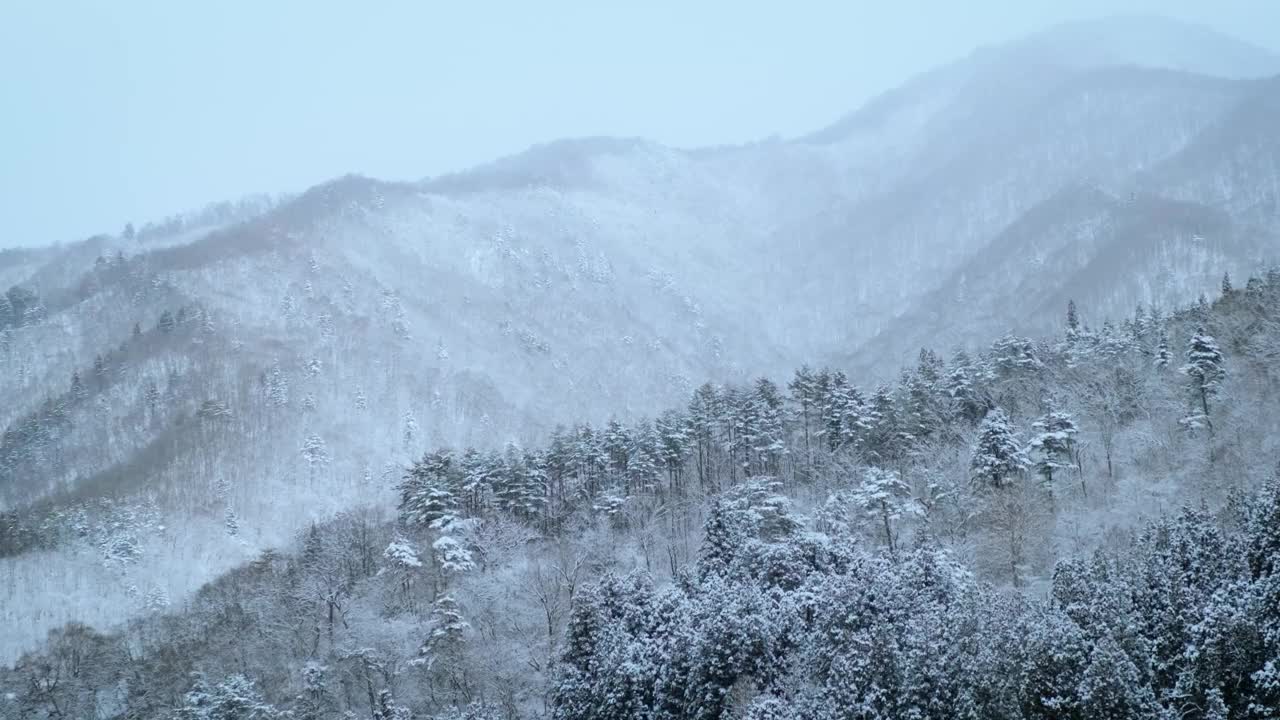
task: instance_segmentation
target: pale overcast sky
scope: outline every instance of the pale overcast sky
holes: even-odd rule
[[[298,191],[338,174],[357,172],[388,179],[414,179],[466,167],[554,138],[602,134],[640,136],[679,146],[745,142],[777,133],[789,137],[819,128],[914,73],[965,55],[977,45],[1001,42],[1060,21],[1126,13],[1157,13],[1206,25],[1262,46],[1280,46],[1280,2],[1269,0],[918,0],[787,2],[652,0],[631,3],[569,0],[310,2],[259,1],[187,2],[8,0],[0,3],[0,219],[0,247],[72,240],[252,192]]]

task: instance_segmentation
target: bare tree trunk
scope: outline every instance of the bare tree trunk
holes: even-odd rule
[[[896,560],[897,556],[894,538],[892,532],[887,504],[885,500],[881,500],[882,519],[887,542],[891,557]]]

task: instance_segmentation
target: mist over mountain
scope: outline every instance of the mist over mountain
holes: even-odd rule
[[[1073,407],[1091,452],[1061,466],[1078,478],[1049,511],[1100,533],[1137,527],[1155,512],[1132,510],[1156,496],[1178,502],[1197,497],[1170,452],[1197,456],[1208,431],[1216,501],[1257,486],[1273,443],[1262,424],[1233,439],[1205,428],[1247,426],[1241,415],[1175,412],[1169,373],[1148,378],[1159,352],[1181,354],[1206,322],[1239,340],[1227,356],[1261,394],[1246,403],[1243,383],[1224,394],[1259,412],[1274,390],[1266,328],[1276,327],[1261,278],[1248,298],[1222,293],[1224,273],[1240,286],[1280,258],[1280,56],[1197,26],[1142,16],[1057,26],[914,77],[810,135],[734,146],[682,150],[635,138],[561,139],[469,170],[409,183],[346,175],[287,197],[255,197],[59,246],[0,251],[0,623],[0,661],[11,664],[70,621],[164,637],[160,619],[272,577],[317,572],[310,560],[261,555],[312,533],[299,558],[320,557],[318,529],[363,513],[367,545],[338,631],[333,596],[313,627],[299,623],[297,656],[362,673],[351,709],[390,720],[374,685],[413,696],[421,711],[492,698],[478,679],[433,679],[433,693],[403,691],[412,654],[378,665],[360,648],[420,642],[389,637],[418,623],[441,629],[440,601],[454,576],[440,569],[429,603],[397,609],[377,640],[333,637],[374,623],[357,606],[390,602],[371,586],[423,559],[378,573],[398,541],[429,547],[451,536],[437,527],[390,530],[406,471],[429,448],[474,449],[528,472],[529,456],[600,429],[599,473],[576,495],[557,487],[543,454],[538,494],[459,509],[477,523],[501,513],[504,553],[539,542],[566,553],[578,516],[597,518],[586,536],[626,547],[597,568],[670,565],[670,580],[687,584],[712,499],[757,477],[781,478],[799,507],[818,519],[824,492],[872,467],[898,473],[918,497],[964,466],[982,416],[998,405],[1027,426],[1050,396],[1067,404],[1078,367],[1131,362],[1137,381],[1098,393],[1131,393],[1147,414]],[[603,440],[609,422],[658,437],[704,385],[781,389],[804,364],[842,370],[868,397],[884,382],[879,418],[914,407],[912,378],[969,372],[987,395],[966,406],[951,388],[937,426],[918,446],[852,450],[870,423],[813,461],[808,406],[789,412],[786,440],[729,454],[694,492],[689,447],[650,458],[670,480],[611,486],[633,472]],[[1028,559],[991,560],[959,511],[911,536],[972,566],[984,582],[1042,589],[1055,582],[1052,561],[1102,542],[1072,539],[1062,518]],[[562,589],[536,677],[552,677],[575,589]],[[492,572],[464,611],[503,612],[493,596],[521,583],[495,558]],[[774,487],[733,495],[761,524],[754,537],[774,542],[791,532],[765,528]],[[0,689],[26,692],[21,711],[0,701],[0,717],[76,717],[12,683]],[[1080,313],[1069,342],[1113,349],[1103,358],[1058,343],[1069,301]],[[655,562],[649,540],[664,523],[683,548]],[[281,664],[280,677],[260,678],[282,700],[304,670]],[[1118,484],[1113,463],[1127,481],[1168,471],[1159,493]],[[532,716],[533,689],[492,717]],[[123,717],[131,689],[99,704],[100,717]],[[1042,375],[1010,370],[1035,354]],[[32,659],[1,679],[11,683],[39,664]],[[175,684],[149,713],[187,692]],[[896,564],[899,537],[887,530]]]

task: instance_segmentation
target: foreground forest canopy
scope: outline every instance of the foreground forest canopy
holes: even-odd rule
[[[494,452],[451,448],[427,451],[394,481],[400,503],[393,517],[375,505],[308,528],[291,548],[270,552],[209,584],[188,602],[110,632],[73,623],[51,633],[47,645],[0,675],[0,717],[350,718],[709,718],[1280,718],[1280,421],[1275,414],[1280,354],[1280,270],[1237,286],[1224,277],[1220,297],[1169,313],[1142,307],[1121,322],[1088,323],[1087,308],[1067,307],[1061,334],[1051,338],[1000,337],[982,353],[924,351],[893,383],[866,386],[838,371],[798,369],[788,381],[700,387],[687,404],[643,421],[558,429],[545,445]]]

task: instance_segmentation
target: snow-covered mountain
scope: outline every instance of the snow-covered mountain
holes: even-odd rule
[[[975,328],[997,334],[1007,329],[1043,333],[1059,326],[1067,300],[1074,298],[1096,324],[1126,315],[1138,304],[1167,308],[1216,288],[1225,272],[1239,277],[1280,257],[1280,197],[1275,186],[1280,148],[1272,128],[1280,121],[1280,86],[1272,78],[1236,85],[1225,102],[1213,100],[1203,105],[1223,108],[1202,126],[1185,113],[1180,121],[1162,123],[1157,117],[1135,128],[1125,151],[1115,147],[1098,154],[1080,146],[1076,156],[1108,162],[1143,144],[1137,134],[1169,131],[1171,152],[1156,152],[1130,163],[1131,172],[1108,175],[1105,164],[1056,179],[1052,192],[1033,204],[945,273],[930,292],[913,300],[907,312],[870,342],[858,343],[854,364],[869,367],[883,354],[913,352],[923,345],[962,344]],[[1204,77],[1161,76],[1204,102],[1210,85],[1223,92],[1223,86]],[[1017,183],[1021,192],[1040,181],[1028,175]],[[1077,146],[1065,138],[1060,146],[1070,153]],[[1046,166],[1038,178],[1058,173]]]
[[[55,248],[0,252],[0,342],[0,558],[8,582],[0,610],[3,659],[71,616],[103,624],[188,592],[213,575],[333,512],[386,498],[402,464],[427,445],[495,445],[536,440],[558,423],[655,411],[682,401],[698,384],[780,372],[806,361],[832,360],[876,373],[926,344],[939,348],[999,329],[1044,330],[1074,297],[1088,320],[1129,311],[1135,303],[1172,303],[1216,286],[1224,270],[1243,271],[1280,254],[1279,89],[1280,57],[1201,29],[1158,19],[1126,19],[1061,27],[969,57],[907,82],[831,126],[801,139],[685,151],[640,140],[603,138],[557,141],[473,170],[409,184],[346,176],[277,202],[250,203],[121,236],[104,236]]]

